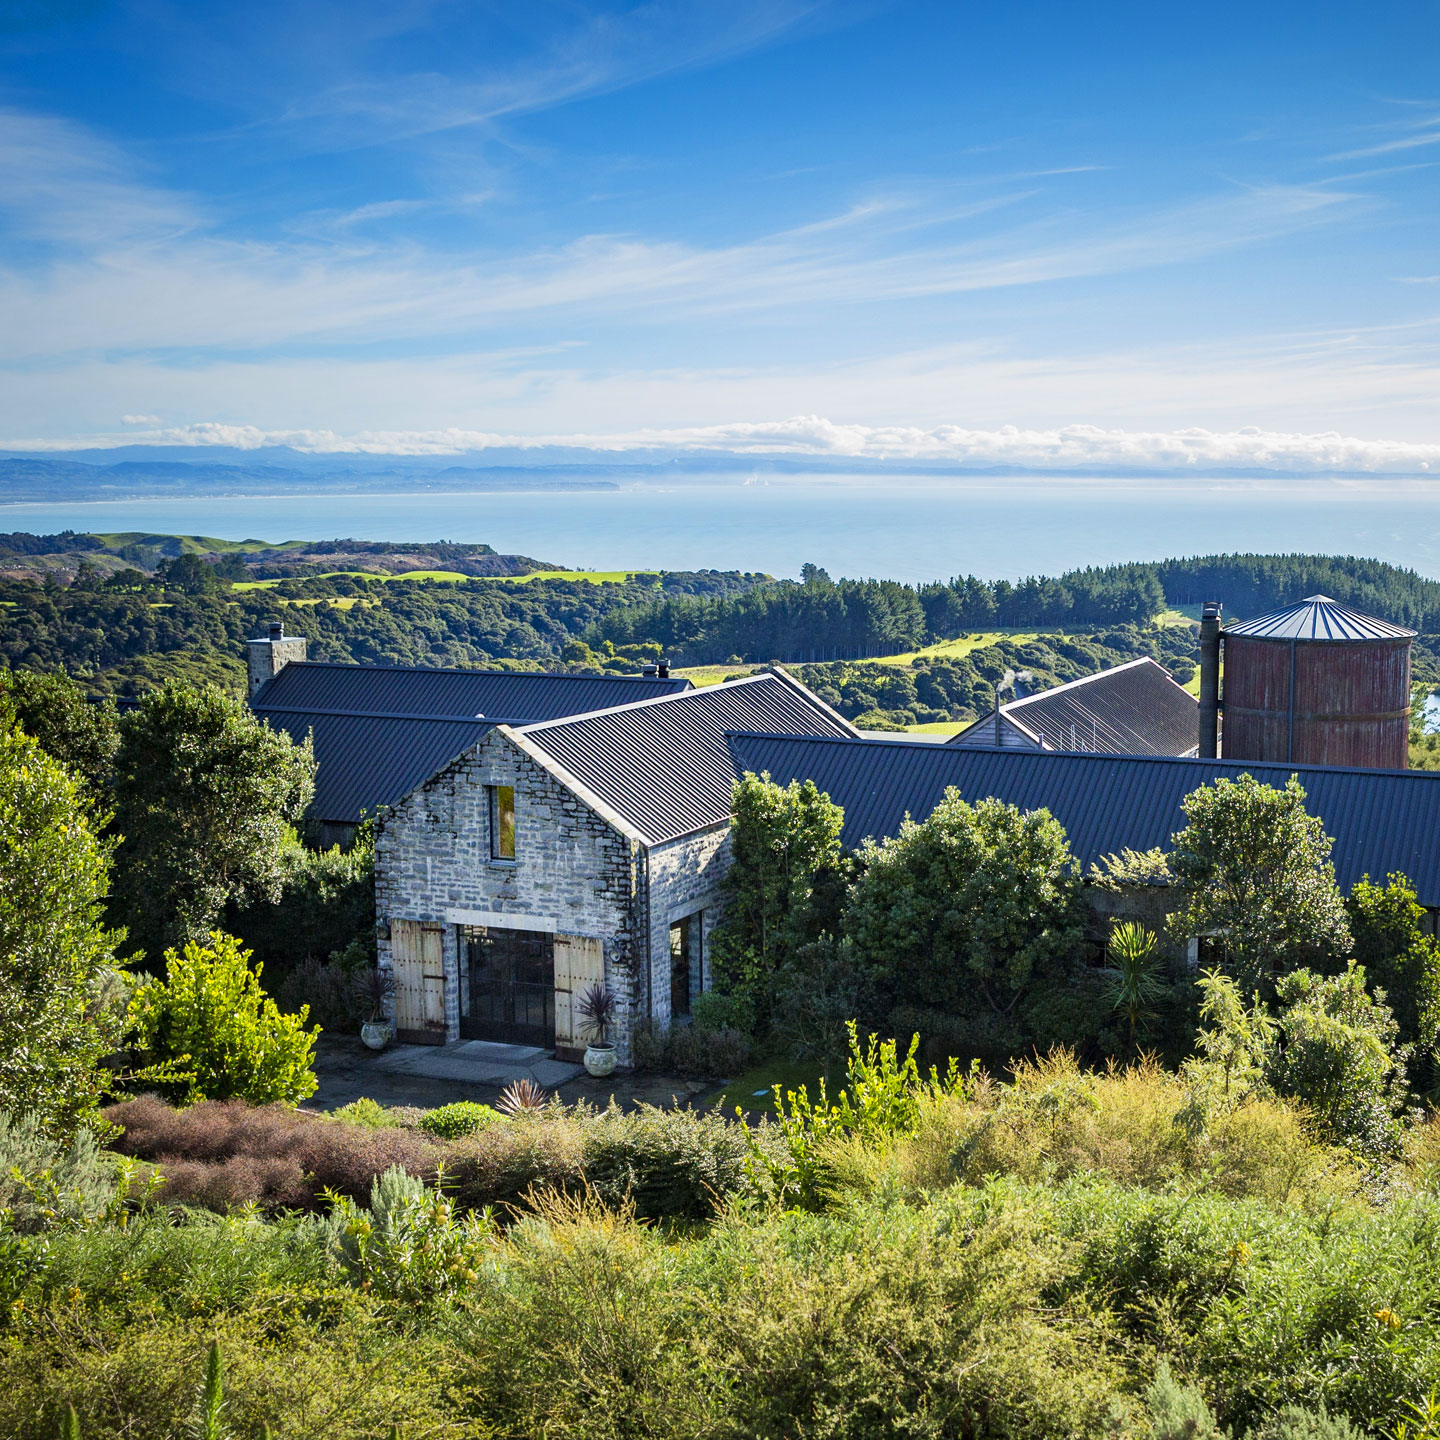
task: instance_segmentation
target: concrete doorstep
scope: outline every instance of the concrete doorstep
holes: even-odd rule
[[[582,1065],[557,1061],[551,1052],[535,1047],[474,1040],[446,1046],[393,1045],[376,1057],[373,1063],[374,1068],[391,1074],[501,1087],[527,1078],[551,1090],[585,1073]]]

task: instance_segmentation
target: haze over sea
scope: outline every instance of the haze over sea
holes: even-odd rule
[[[810,560],[839,575],[922,581],[970,572],[989,579],[1061,572],[1071,567],[1199,553],[1277,551],[1366,555],[1440,577],[1440,518],[1435,481],[1002,478],[856,480],[845,477],[749,483],[640,484],[613,490],[467,493],[439,492],[158,498],[0,506],[0,528],[41,532],[137,530],[271,540],[337,538],[476,542],[577,568],[742,569],[793,577]]]

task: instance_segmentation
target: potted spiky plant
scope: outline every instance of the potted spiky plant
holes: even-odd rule
[[[387,1014],[387,1006],[394,993],[393,973],[371,966],[356,976],[355,993],[362,1013],[361,1040],[370,1049],[382,1051],[394,1036],[393,1027]]]
[[[584,1057],[585,1068],[592,1077],[603,1078],[613,1073],[616,1065],[615,1045],[609,1039],[609,1033],[617,1012],[616,998],[603,983],[597,983],[584,992],[576,1004],[576,1011],[584,1023],[583,1028],[590,1037]]]

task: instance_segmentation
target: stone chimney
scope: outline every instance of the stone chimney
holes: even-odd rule
[[[304,662],[307,652],[307,640],[303,637],[285,636],[282,621],[271,621],[268,628],[268,636],[247,641],[249,678],[248,694],[252,698],[265,683],[276,675],[290,662]]]

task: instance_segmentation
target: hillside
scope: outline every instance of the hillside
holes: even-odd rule
[[[134,694],[172,674],[241,684],[243,643],[278,615],[310,639],[314,659],[393,664],[631,669],[664,653],[673,663],[728,668],[780,660],[793,664],[845,713],[880,725],[957,722],[988,706],[996,679],[1009,670],[1029,670],[1036,685],[1054,684],[1139,655],[1152,655],[1185,684],[1197,659],[1194,621],[1169,607],[1220,597],[1230,618],[1259,612],[1317,590],[1423,630],[1415,652],[1417,681],[1440,681],[1440,585],[1398,568],[1348,557],[1237,556],[1171,560],[1007,581],[964,577],[919,588],[885,580],[833,580],[811,565],[801,583],[741,572],[577,572],[481,544],[292,540],[281,542],[128,532],[87,535],[0,534],[0,655],[10,667],[63,668],[87,678],[96,690]],[[880,671],[861,661],[888,660]]]
[[[138,532],[34,534],[0,532],[0,576],[16,579],[54,577],[61,584],[70,584],[85,566],[108,578],[130,568],[152,576],[160,564],[184,556],[196,556],[216,568],[216,576],[232,582],[317,575],[338,571],[356,571],[387,575],[426,570],[443,570],[467,576],[517,576],[539,571],[559,571],[564,567],[523,556],[497,554],[490,545],[451,542],[403,543],[340,539],[324,541],[293,540],[274,542],[257,539],[227,540],[206,536]]]

